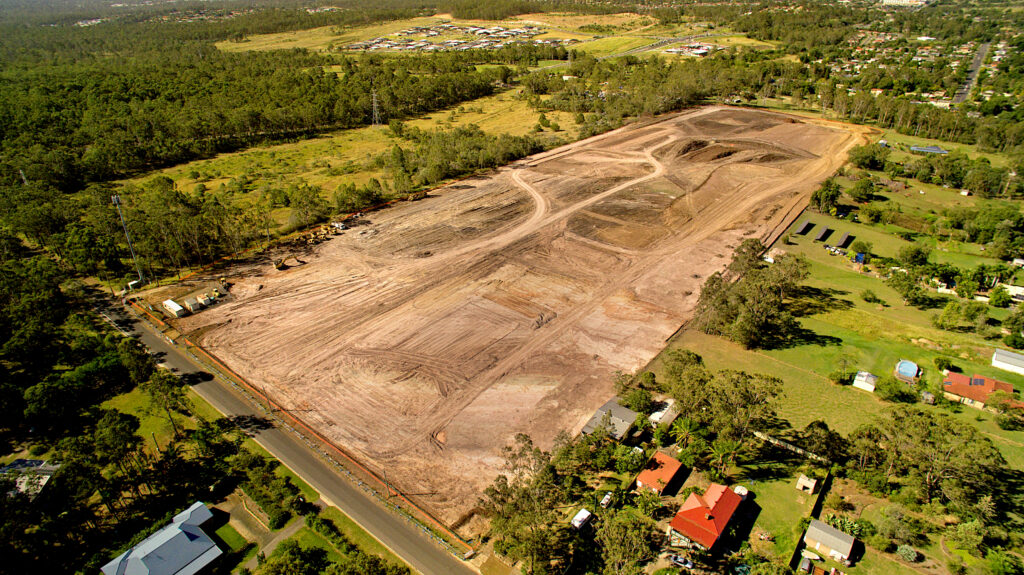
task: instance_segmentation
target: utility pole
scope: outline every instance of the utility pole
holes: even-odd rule
[[[111,197],[113,205],[117,208],[118,213],[125,233],[127,242],[133,259],[133,262],[137,270],[140,284],[144,282],[143,274],[139,265],[125,220],[121,208],[121,201],[118,194]]]
[[[381,119],[379,109],[378,97],[375,88],[372,92],[372,126],[381,126]]]

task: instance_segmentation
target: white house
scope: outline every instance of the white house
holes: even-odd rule
[[[184,308],[172,299],[169,299],[162,302],[162,306],[171,316],[176,318],[184,316],[188,313]]]
[[[874,392],[878,377],[866,371],[858,371],[853,380],[853,387],[870,392]]]
[[[1001,349],[996,349],[992,356],[991,365],[1000,369],[1023,375],[1024,375],[1024,355]]]

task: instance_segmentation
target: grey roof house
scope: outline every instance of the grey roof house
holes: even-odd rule
[[[608,417],[609,430],[614,438],[621,441],[626,435],[631,427],[635,422],[637,417],[637,413],[625,407],[621,406],[618,402],[618,397],[613,397],[596,411],[593,416],[582,429],[582,434],[590,434],[600,427],[605,418]]]
[[[827,556],[842,562],[848,562],[852,553],[855,540],[853,536],[847,534],[816,519],[812,519],[805,534],[804,540],[807,549],[816,551],[823,555]]]
[[[1000,369],[1024,375],[1024,355],[1006,350],[1002,349],[996,349],[992,355],[991,365]]]
[[[174,517],[172,522],[101,568],[104,575],[196,575],[223,553],[200,526],[213,516],[203,502],[196,502],[189,508]]]

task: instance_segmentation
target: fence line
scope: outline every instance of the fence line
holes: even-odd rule
[[[828,459],[781,440],[777,439],[759,431],[754,431],[753,434],[760,439],[764,441],[798,454],[802,456],[810,458],[823,463],[829,463]]]

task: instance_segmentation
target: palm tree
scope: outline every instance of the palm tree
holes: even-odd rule
[[[697,434],[699,427],[696,421],[689,418],[679,418],[672,424],[670,432],[672,436],[679,445],[680,448],[685,448]]]
[[[716,469],[724,476],[728,467],[734,463],[740,447],[739,441],[725,439],[716,439],[711,446],[711,459]]]

